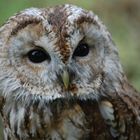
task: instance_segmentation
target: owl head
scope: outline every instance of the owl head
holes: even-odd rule
[[[92,98],[97,100],[101,97],[106,95],[111,90],[116,90],[115,87],[119,87],[118,82],[121,78],[123,73],[119,62],[118,53],[109,33],[106,28],[94,13],[75,6],[67,4],[46,9],[31,8],[23,11],[11,17],[7,22],[7,23],[0,28],[0,86],[1,94],[8,99],[29,101],[31,99],[44,99],[50,101],[60,98],[72,98],[85,99]]]

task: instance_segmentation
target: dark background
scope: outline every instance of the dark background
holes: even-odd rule
[[[129,80],[134,86],[136,89],[140,91],[140,0],[87,0],[36,0],[0,0],[0,26],[11,16],[15,13],[26,8],[33,7],[47,7],[56,5],[60,4],[69,3],[77,5],[86,9],[94,11],[101,19],[108,28],[109,32],[110,31],[117,46],[119,51],[121,63],[122,63],[125,73],[126,73]],[[2,137],[0,132],[0,140],[2,140]]]

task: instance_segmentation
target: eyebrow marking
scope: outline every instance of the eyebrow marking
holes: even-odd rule
[[[27,26],[31,24],[37,24],[41,22],[41,20],[40,19],[36,19],[32,18],[30,19],[22,20],[17,22],[17,26],[16,27],[12,29],[11,33],[11,37],[12,35],[16,35],[17,34],[19,30],[23,29]]]

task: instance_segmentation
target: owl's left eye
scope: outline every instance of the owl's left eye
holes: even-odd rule
[[[82,57],[87,56],[89,52],[89,45],[86,43],[80,43],[75,50],[73,56],[76,57],[74,56]]]
[[[36,49],[29,51],[27,55],[30,61],[34,63],[40,63],[46,60],[50,60],[50,56],[49,55],[46,51],[39,49]]]

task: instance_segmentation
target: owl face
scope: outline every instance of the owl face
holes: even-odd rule
[[[11,96],[17,99],[27,97],[44,98],[48,100],[52,100],[58,98],[78,98],[82,99],[93,98],[98,99],[101,95],[100,90],[103,82],[109,77],[116,79],[122,69],[118,64],[118,58],[117,51],[112,42],[109,34],[96,15],[73,5],[64,5],[46,9],[39,9],[35,8],[27,9],[12,17],[9,20],[0,30],[0,81],[1,85],[0,89],[5,96]]]

